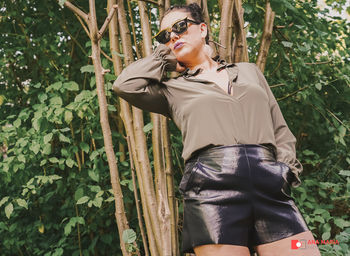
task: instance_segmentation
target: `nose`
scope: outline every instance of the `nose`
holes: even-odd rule
[[[174,39],[178,39],[179,37],[179,35],[178,35],[172,31],[170,34],[170,38],[173,42]]]

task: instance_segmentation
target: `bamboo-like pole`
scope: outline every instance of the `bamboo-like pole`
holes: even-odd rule
[[[263,33],[261,37],[260,46],[256,63],[262,72],[264,72],[265,67],[268,53],[270,47],[273,29],[274,18],[275,16],[275,12],[273,12],[271,8],[270,1],[266,0],[265,9],[264,25],[263,29]]]
[[[215,44],[213,43],[212,30],[211,32],[210,20],[209,13],[208,9],[207,0],[202,0],[202,8],[203,12],[204,20],[208,27],[209,39],[209,44],[213,51],[213,54],[211,55],[216,56],[218,53]]]
[[[132,158],[132,154],[130,154],[130,164],[132,176],[133,187],[134,191],[135,203],[137,211],[138,220],[141,234],[145,252],[145,256],[149,256],[148,243],[147,245],[146,237],[143,226],[141,212],[139,204],[137,189],[135,173],[134,166],[134,159]],[[129,136],[127,136],[127,142],[129,150],[132,151],[131,147],[133,147],[131,145]]]
[[[111,177],[112,191],[113,189],[115,200],[115,206],[116,210],[115,215],[118,228],[119,236],[121,238],[124,230],[129,229],[129,227],[124,208],[122,191],[120,185],[118,169],[113,147],[110,127],[108,117],[107,102],[104,90],[104,74],[107,72],[102,67],[100,55],[101,53],[100,44],[100,40],[107,26],[116,10],[117,5],[114,5],[111,9],[108,16],[101,29],[98,31],[96,13],[94,0],[89,0],[89,16],[76,7],[71,2],[66,1],[64,5],[70,9],[87,23],[92,46],[92,57],[95,72],[97,91],[98,99],[100,110],[100,121],[104,139],[104,143]],[[125,243],[120,238],[120,243],[123,255],[131,255],[126,249]],[[134,245],[138,251],[136,243]]]
[[[230,0],[223,0],[222,5],[222,11],[221,16],[220,27],[219,40],[220,44],[224,46],[219,48],[219,56],[229,62],[231,58],[228,56],[231,54],[230,47],[231,40],[232,34],[232,29],[230,29],[230,27],[232,23],[231,19],[232,15],[233,2]]]
[[[244,20],[243,18],[244,10],[242,7],[242,1],[240,0],[234,0],[234,5],[232,19],[233,17],[233,26],[235,38],[234,39],[232,49],[232,55],[233,53],[232,60],[234,62],[248,62],[249,60],[248,55],[248,51],[247,46],[246,37],[244,29]]]
[[[113,64],[114,70],[114,74],[118,76],[121,73],[122,69],[122,61],[119,55],[120,51],[119,42],[119,32],[117,22],[117,12],[112,18],[110,23],[109,24],[109,35],[110,49],[112,57]],[[119,158],[121,162],[126,160],[125,152],[125,147],[123,143],[119,142],[118,141],[118,146],[119,150],[122,154]],[[124,133],[124,129],[122,120],[120,116],[121,115],[117,115],[117,128],[119,133],[122,134]],[[107,5],[107,13],[112,7],[112,6],[116,4],[116,0],[108,0]],[[118,102],[116,107],[118,111],[119,113],[120,111],[120,105]]]
[[[186,0],[186,4],[188,5],[192,3],[197,3],[200,7],[201,5],[201,0]]]
[[[133,113],[131,118],[131,114],[129,104],[120,98],[122,115],[127,134],[130,135],[130,140],[133,145],[133,157],[135,160],[135,166],[140,189],[141,200],[144,217],[151,255],[158,255],[161,250],[161,242],[155,237],[160,233],[159,224],[156,214],[153,209],[156,209],[155,195],[152,178],[150,176],[151,171],[147,151],[145,136],[143,130],[143,114],[141,110],[135,107],[132,107]],[[118,0],[118,18],[123,49],[125,65],[127,65],[131,63],[133,59],[131,39],[124,7],[123,0]]]
[[[168,121],[166,117],[162,116],[161,119],[161,126],[163,146],[163,150],[165,154],[165,164],[166,162],[165,170],[167,189],[168,200],[170,216],[171,245],[172,255],[180,255],[179,248],[178,236],[177,227],[177,208],[175,204],[175,199],[174,176],[174,171],[172,161],[171,148],[170,133],[169,135]]]

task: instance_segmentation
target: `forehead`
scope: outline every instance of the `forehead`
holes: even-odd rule
[[[175,22],[178,20],[182,19],[186,17],[189,17],[190,19],[190,15],[188,12],[180,10],[174,10],[176,11],[172,11],[164,16],[164,17],[161,24],[161,30],[170,27]]]

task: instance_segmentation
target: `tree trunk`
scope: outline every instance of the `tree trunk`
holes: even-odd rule
[[[267,0],[266,2],[265,9],[265,13],[264,24],[263,33],[261,39],[259,51],[258,56],[256,62],[257,65],[263,73],[265,68],[267,57],[269,50],[271,42],[273,27],[274,20],[275,14],[272,10],[270,4],[271,3]]]
[[[233,42],[232,53],[233,54],[232,59],[233,62],[247,62],[249,61],[248,54],[246,38],[246,35],[244,29],[244,18],[243,20],[244,9],[242,8],[242,4],[241,0],[234,0],[233,16],[231,17],[233,18],[234,32],[235,37]]]

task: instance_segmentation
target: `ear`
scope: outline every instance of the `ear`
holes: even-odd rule
[[[201,37],[204,39],[206,38],[208,31],[207,25],[205,23],[201,23],[200,26],[201,33]]]

